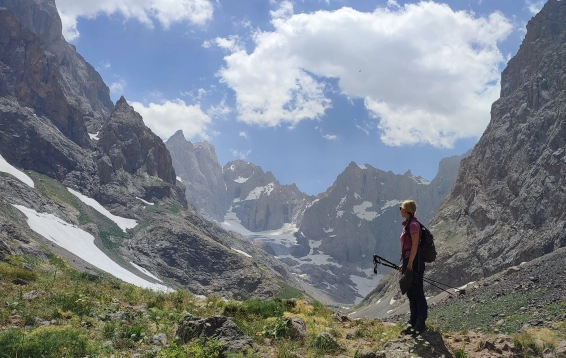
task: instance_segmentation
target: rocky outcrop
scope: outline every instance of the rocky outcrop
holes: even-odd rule
[[[185,138],[183,132],[179,130],[167,140],[166,145],[171,155],[173,166],[178,176],[186,187],[186,197],[187,201],[193,204],[201,214],[212,219],[222,222],[228,207],[226,199],[226,188],[223,177],[221,164],[220,166],[214,147],[206,142],[195,143],[193,144]]]
[[[172,165],[170,154],[162,140],[145,125],[141,116],[122,97],[117,103],[115,108],[107,122],[103,126],[99,136],[96,158],[101,189],[97,196],[102,202],[112,202],[118,200],[116,193],[127,191],[132,191],[131,187],[137,187],[142,191],[140,195],[146,200],[162,199],[168,197],[172,197],[186,207],[186,203],[182,187],[177,187],[176,175]]]
[[[62,35],[62,24],[54,0],[0,0],[0,7],[5,7],[16,17],[21,25],[39,38],[45,47],[46,55],[51,58],[58,76],[57,81],[66,101],[79,112],[83,114],[83,118],[90,132],[95,134],[112,111],[113,105],[109,95],[109,89],[95,69],[78,54],[74,46],[66,42]]]
[[[297,243],[303,246],[308,244],[307,249],[295,250],[294,255],[299,256],[309,252],[311,248],[329,255],[339,263],[371,264],[372,254],[377,253],[384,257],[395,258],[399,256],[400,248],[399,237],[401,230],[401,220],[398,207],[406,199],[415,199],[418,206],[416,215],[423,224],[427,225],[433,214],[440,205],[453,182],[460,160],[467,155],[444,159],[440,164],[438,174],[432,182],[412,175],[410,171],[402,175],[396,175],[391,172],[385,172],[367,165],[358,165],[353,162],[338,177],[332,186],[306,209],[298,235],[304,238]]]
[[[89,146],[90,142],[82,113],[79,108],[66,100],[62,86],[63,79],[55,56],[46,51],[45,46],[41,39],[22,25],[12,13],[5,9],[0,9],[0,21],[2,25],[0,32],[0,95],[14,97],[21,101],[26,103],[45,114],[66,136],[81,146]]]
[[[512,265],[527,261],[566,245],[566,191],[566,116],[566,75],[564,37],[566,33],[566,5],[564,1],[550,0],[536,16],[529,21],[525,38],[516,56],[510,60],[501,78],[501,97],[492,106],[490,123],[468,159],[463,161],[454,187],[432,222],[439,253],[437,261],[432,267],[433,273],[438,279],[454,284],[465,283],[492,274]]]
[[[300,191],[295,184],[287,185],[281,185],[271,172],[264,172],[261,167],[241,160],[226,163],[223,170],[227,191],[227,196],[231,202],[231,211],[235,213],[244,227],[253,232],[280,229],[285,224],[294,224],[300,222],[304,210],[313,198]]]
[[[231,320],[224,316],[215,316],[204,318],[190,315],[185,316],[180,324],[176,334],[182,343],[186,343],[191,340],[200,338],[209,339],[215,339],[224,344],[221,354],[222,358],[226,356],[228,352],[233,353],[246,353],[255,346],[254,342],[250,337],[243,333],[239,327]]]

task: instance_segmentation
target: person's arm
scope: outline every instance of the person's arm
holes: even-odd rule
[[[413,271],[413,262],[417,254],[419,243],[419,234],[420,233],[416,232],[411,234],[412,243],[410,255],[407,267],[409,270]]]

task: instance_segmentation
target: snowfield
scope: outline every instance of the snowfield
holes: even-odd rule
[[[3,172],[7,173],[12,175],[25,184],[31,187],[32,188],[34,188],[34,183],[33,181],[28,175],[21,171],[16,168],[10,164],[0,155],[0,171]]]
[[[106,217],[114,222],[126,233],[126,229],[134,228],[137,224],[136,220],[121,217],[114,215],[111,213],[95,200],[84,195],[70,188],[67,188],[69,192],[70,192],[74,195],[85,204],[90,206]]]
[[[54,243],[84,260],[90,264],[124,281],[135,285],[139,287],[148,288],[157,291],[169,292],[174,290],[166,286],[156,283],[150,282],[134,274],[122,267],[112,260],[94,244],[94,236],[79,228],[62,220],[54,215],[45,213],[39,213],[34,210],[21,205],[12,205],[27,216],[27,222],[31,229]],[[141,267],[136,267],[141,271],[158,280],[154,275],[152,275]]]

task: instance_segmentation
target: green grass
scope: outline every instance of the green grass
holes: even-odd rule
[[[302,298],[304,297],[303,293],[299,290],[294,287],[291,286],[284,282],[280,281],[279,284],[282,290],[278,292],[274,297],[274,298],[279,299],[285,299]]]
[[[496,329],[502,332],[510,334],[519,332],[522,327],[532,316],[532,314],[521,314],[520,307],[527,305],[530,300],[535,300],[543,293],[531,292],[512,293],[502,296],[492,298],[492,293],[487,292],[478,297],[476,301],[467,301],[457,302],[447,307],[433,309],[429,316],[431,320],[438,324],[440,329],[445,332],[451,331],[456,332],[468,329],[474,330],[478,327],[482,327],[485,332],[492,332]],[[501,319],[505,320],[502,325],[495,325]]]
[[[88,341],[85,329],[76,329],[69,327],[43,327],[30,331],[15,329],[11,329],[5,332],[0,333],[0,358],[23,357],[34,357],[57,358],[65,356],[76,357],[88,355]]]

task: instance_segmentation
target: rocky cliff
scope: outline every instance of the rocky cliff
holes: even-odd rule
[[[95,69],[78,54],[75,47],[65,41],[62,35],[62,25],[54,0],[35,0],[31,1],[11,0],[0,0],[0,7],[5,7],[16,17],[21,25],[39,38],[47,51],[46,55],[52,59],[53,64],[57,66],[58,77],[57,81],[66,100],[72,106],[77,108],[81,113],[90,133],[96,133],[100,128],[104,119],[108,117],[114,106],[109,95],[109,89]],[[61,99],[59,95],[54,97]]]
[[[231,202],[230,210],[235,213],[244,227],[253,232],[280,229],[286,224],[295,224],[300,222],[302,214],[308,204],[313,198],[300,191],[295,184],[287,185],[281,185],[270,171],[264,172],[261,167],[241,160],[226,163],[223,169],[224,177],[227,189],[227,196]]]
[[[124,269],[150,282],[165,281],[169,287],[183,287],[196,293],[242,298],[253,297],[270,297],[281,289],[280,282],[297,283],[285,266],[241,236],[228,232],[204,219],[187,205],[184,186],[177,180],[171,157],[163,141],[144,125],[142,117],[122,97],[115,105],[110,102],[108,89],[94,69],[84,61],[62,37],[60,20],[53,1],[24,0],[14,1],[2,0],[0,11],[0,168],[0,225],[3,229],[0,239],[0,255],[27,254],[41,260],[53,253],[66,257],[71,264],[86,270],[105,269],[96,265],[112,256],[116,270],[107,271],[112,275]],[[88,131],[99,131],[98,140],[89,138]],[[93,241],[96,246],[86,253],[84,245],[91,245]],[[63,240],[70,229],[74,234]]]
[[[449,283],[460,284],[493,274],[509,266],[541,256],[566,245],[566,142],[566,47],[563,42],[566,37],[566,1],[549,0],[543,8],[527,25],[527,33],[517,54],[509,62],[501,77],[501,97],[492,106],[490,123],[469,157],[462,162],[458,177],[450,194],[431,222],[437,239],[440,256],[432,267],[432,275]]]
[[[459,163],[467,154],[456,156],[442,160],[436,177],[430,182],[420,177],[416,177],[409,171],[402,175],[382,171],[369,165],[358,165],[352,162],[338,177],[331,187],[306,209],[299,233],[299,247],[293,253],[295,257],[305,256],[313,248],[330,256],[340,263],[344,262],[358,264],[365,262],[370,263],[372,254],[377,253],[384,257],[395,259],[399,256],[400,249],[399,236],[401,229],[401,220],[398,207],[405,199],[414,199],[418,206],[416,216],[426,226],[453,184]]]
[[[173,165],[178,176],[182,181],[186,187],[186,199],[196,207],[201,214],[212,219],[222,222],[228,207],[226,196],[227,193],[222,171],[222,167],[219,163],[214,147],[206,142],[192,143],[185,138],[183,133],[180,129],[166,141],[167,148],[171,154]]]

